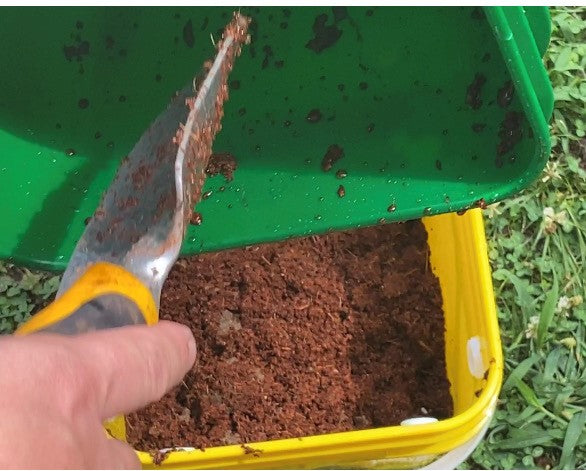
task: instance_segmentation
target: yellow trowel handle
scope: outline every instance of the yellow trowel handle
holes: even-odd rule
[[[120,266],[104,262],[99,262],[89,267],[83,275],[63,294],[51,304],[31,318],[16,331],[16,335],[22,335],[40,331],[64,334],[77,334],[86,332],[130,325],[146,324],[151,325],[158,321],[158,309],[150,291],[138,278]]]

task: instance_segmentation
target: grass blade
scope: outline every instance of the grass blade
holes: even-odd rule
[[[586,411],[582,411],[582,412],[573,416],[569,423],[564,440],[560,462],[560,469],[571,469],[573,466],[572,460],[574,453],[574,449],[583,431],[586,424]]]
[[[532,406],[546,414],[547,416],[561,424],[567,425],[567,421],[557,416],[543,406],[537,397],[536,393],[522,380],[515,380],[514,382],[515,386],[519,392],[523,397],[528,404]]]
[[[528,404],[534,407],[539,410],[543,410],[543,406],[539,401],[534,391],[523,381],[519,379],[513,379],[513,383]]]
[[[553,437],[546,435],[540,435],[521,439],[508,439],[502,440],[496,444],[495,448],[503,450],[512,450],[521,449],[527,447],[531,447],[539,445],[550,445],[553,441]]]
[[[543,382],[550,382],[554,380],[554,377],[559,368],[560,358],[562,354],[562,350],[560,348],[556,348],[547,356],[544,369],[543,376]]]
[[[537,329],[537,346],[540,350],[542,348],[550,325],[552,321],[555,312],[556,304],[558,300],[559,292],[557,278],[554,272],[554,277],[551,289],[547,295],[543,305]]]
[[[503,391],[507,391],[515,386],[515,382],[518,380],[522,380],[527,373],[540,358],[539,354],[534,353],[530,357],[525,359],[516,366],[511,372],[502,387]]]

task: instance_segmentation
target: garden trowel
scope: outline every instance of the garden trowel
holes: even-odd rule
[[[40,331],[67,334],[73,334],[127,325],[156,323],[162,286],[179,253],[187,227],[192,217],[194,205],[200,200],[213,140],[220,129],[224,103],[228,96],[227,78],[243,45],[247,40],[248,18],[236,13],[217,45],[217,55],[214,61],[204,64],[205,78],[199,87],[189,86],[176,94],[168,108],[156,118],[121,164],[114,179],[86,228],[74,251],[62,279],[55,301],[17,329],[17,335]]]

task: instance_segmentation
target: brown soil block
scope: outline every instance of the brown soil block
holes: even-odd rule
[[[127,417],[128,440],[136,449],[147,450],[176,446],[207,447],[396,425],[406,418],[428,414],[439,419],[451,416],[452,406],[444,356],[444,324],[440,286],[430,267],[426,232],[420,220],[201,255],[177,261],[162,294],[161,318],[189,324],[198,342],[198,360],[181,384],[160,401]]]

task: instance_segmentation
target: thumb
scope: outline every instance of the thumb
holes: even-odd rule
[[[83,363],[97,397],[98,410],[103,420],[121,413],[129,413],[159,399],[181,380],[194,363],[196,354],[196,344],[191,331],[185,326],[174,322],[162,321],[154,326],[131,326],[95,332],[74,337],[72,346],[79,360]]]

